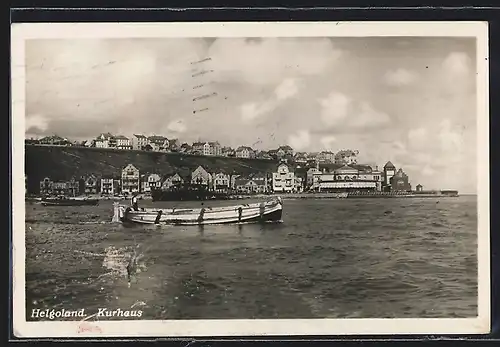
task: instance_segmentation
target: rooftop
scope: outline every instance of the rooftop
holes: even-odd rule
[[[236,151],[241,151],[247,149],[245,150],[253,151],[253,149],[251,147],[247,146],[239,146]]]
[[[384,168],[395,168],[394,164],[390,161],[388,161],[384,166]]]

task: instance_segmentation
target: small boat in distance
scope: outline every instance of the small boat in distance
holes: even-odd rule
[[[73,197],[60,196],[56,197],[43,198],[40,203],[44,206],[95,206],[99,204],[99,199],[93,199],[86,197]]]
[[[276,197],[269,200],[258,203],[246,204],[242,204],[234,206],[216,207],[211,207],[191,209],[180,208],[176,209],[140,208],[135,209],[131,206],[120,205],[119,203],[114,203],[114,211],[113,222],[117,222],[145,224],[191,225],[254,223],[282,222],[282,215],[283,203],[281,197]]]
[[[36,203],[43,201],[41,200],[43,199],[39,197],[35,197],[27,196],[25,198],[25,202]]]

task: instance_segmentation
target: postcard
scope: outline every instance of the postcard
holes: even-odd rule
[[[180,23],[25,23],[12,25],[12,243],[13,333],[18,337],[56,338],[95,337],[212,337],[455,334],[481,334],[490,332],[488,25],[482,22],[189,22]]]

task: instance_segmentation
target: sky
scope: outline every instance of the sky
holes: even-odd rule
[[[29,40],[26,44],[26,136],[35,138],[55,134],[75,140],[93,139],[103,131],[128,136],[136,133],[174,137],[182,141],[217,141],[228,146],[248,145],[256,149],[271,149],[288,143],[297,151],[357,149],[360,163],[382,166],[389,160],[408,174],[412,185],[422,184],[425,189],[456,189],[464,193],[476,193],[476,50],[473,38],[394,37],[318,38],[177,38]]]

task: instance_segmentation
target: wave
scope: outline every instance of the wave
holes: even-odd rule
[[[94,225],[109,224],[113,224],[112,221],[108,220],[90,221],[83,221],[61,220],[52,220],[54,221],[43,219],[26,219],[25,222],[27,224],[31,224],[48,223],[52,225]]]

